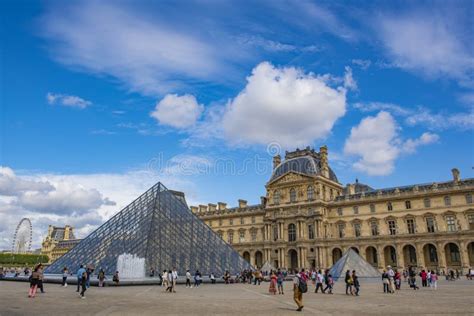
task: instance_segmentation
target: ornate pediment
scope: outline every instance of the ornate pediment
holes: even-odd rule
[[[303,180],[310,179],[310,177],[295,173],[291,172],[287,174],[286,174],[283,176],[277,179],[276,179],[271,183],[272,185],[277,184],[282,184],[300,181]]]

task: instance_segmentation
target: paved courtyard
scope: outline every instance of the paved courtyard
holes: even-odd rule
[[[382,284],[376,283],[362,284],[361,297],[345,296],[343,283],[337,282],[334,295],[313,294],[314,287],[310,287],[309,291],[304,297],[305,309],[299,314],[292,299],[291,282],[285,282],[286,295],[268,295],[268,283],[264,283],[260,286],[237,284],[233,285],[215,284],[204,284],[200,288],[188,289],[179,284],[175,294],[164,293],[160,286],[131,286],[98,288],[93,286],[86,293],[86,299],[80,299],[73,284],[64,289],[56,284],[45,284],[45,294],[39,293],[33,300],[27,297],[27,283],[0,281],[0,315],[172,315],[307,315],[311,314],[330,315],[354,315],[358,314],[385,315],[410,315],[415,314],[436,315],[474,315],[474,281],[461,280],[454,282],[440,281],[438,291],[431,291],[428,287],[414,292],[404,282],[402,290],[393,295],[381,293]]]

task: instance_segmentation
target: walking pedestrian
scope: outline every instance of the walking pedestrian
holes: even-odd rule
[[[385,293],[389,293],[389,278],[388,273],[384,270],[382,274],[383,291]]]
[[[62,281],[62,285],[63,287],[67,287],[67,283],[68,271],[67,267],[65,267],[63,268]]]
[[[79,292],[81,284],[82,276],[85,271],[86,271],[83,266],[84,265],[80,265],[80,267],[77,272],[77,291],[75,292]]]
[[[194,285],[195,287],[199,287],[201,282],[201,278],[202,276],[200,272],[198,271],[200,270],[196,270],[194,277]]]
[[[422,283],[422,287],[427,287],[427,274],[425,270],[422,270],[420,273],[420,275]]]
[[[357,277],[356,272],[354,269],[352,272],[353,286],[354,284],[355,294],[357,296],[359,296],[360,289],[360,285],[358,275]]]
[[[80,294],[82,300],[83,299],[85,298],[85,293],[87,289],[87,271],[85,271],[82,273],[81,282],[81,290]]]
[[[167,274],[168,280],[168,286],[166,290],[167,292],[168,290],[171,294],[173,291],[173,275],[171,270],[168,270]]]
[[[301,311],[304,307],[303,302],[303,293],[307,291],[307,284],[305,280],[303,279],[302,275],[304,272],[304,268],[301,272],[296,274],[293,280],[294,300],[297,305],[297,311]]]
[[[391,266],[387,266],[388,271],[387,272],[389,279],[389,285],[390,293],[392,293],[392,295],[395,291],[394,283],[394,279],[395,273]]]
[[[35,297],[39,282],[39,274],[38,270],[39,266],[36,266],[31,276],[30,277],[30,286],[29,290],[28,295],[29,298],[33,298]]]
[[[321,270],[318,270],[315,281],[316,283],[315,293],[318,293],[318,290],[321,289],[321,292],[324,293],[323,284],[324,280],[323,276],[321,272]]]
[[[432,269],[431,274],[430,286],[432,290],[437,290],[437,286],[438,276]]]
[[[168,271],[166,270],[164,270],[162,276],[162,287],[165,287],[166,291],[168,290],[168,285],[169,287],[168,280]]]
[[[186,288],[192,288],[191,281],[191,274],[189,270],[187,270],[186,273]]]
[[[211,284],[215,284],[216,282],[215,276],[214,273],[211,272],[210,276]]]
[[[272,271],[271,274],[270,279],[269,292],[274,295],[276,295],[277,276],[276,276],[275,272]]]
[[[44,278],[44,271],[43,266],[44,265],[40,264],[38,266],[38,271],[37,271],[39,275],[38,286],[38,287],[41,291],[41,293],[45,293],[44,288],[43,282]]]
[[[345,276],[346,291],[346,295],[353,295],[353,290],[352,288],[353,284],[353,280],[351,275],[350,270],[347,270]]]
[[[172,278],[173,288],[172,286],[173,292],[175,292],[175,289],[178,277],[178,273],[175,267],[172,272]]]
[[[284,275],[280,269],[278,269],[277,276],[277,285],[279,294],[284,295],[283,286],[284,279]]]

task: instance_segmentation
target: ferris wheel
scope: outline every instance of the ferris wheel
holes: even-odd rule
[[[17,225],[13,239],[12,249],[12,253],[26,253],[31,250],[32,240],[32,225],[30,219],[26,218],[22,218],[18,225]]]

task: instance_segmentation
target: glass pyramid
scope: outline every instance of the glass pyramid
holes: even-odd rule
[[[130,254],[145,260],[146,271],[153,267],[156,271],[176,268],[182,276],[188,268],[191,272],[198,270],[206,276],[212,272],[216,275],[222,275],[227,269],[233,274],[252,267],[230,246],[226,243],[193,213],[189,210],[183,195],[165,188],[161,183],[157,183],[138,198],[84,239],[76,246],[49,266],[44,273],[60,274],[65,266],[71,271],[76,271],[81,264],[92,265],[97,269],[103,268],[107,274],[112,274],[117,270],[117,258],[123,254]]]
[[[331,267],[329,272],[333,277],[336,281],[340,278],[344,278],[347,270],[351,271],[355,270],[359,278],[373,278],[377,279],[377,280],[381,278],[381,273],[352,249],[350,247],[341,258]]]

